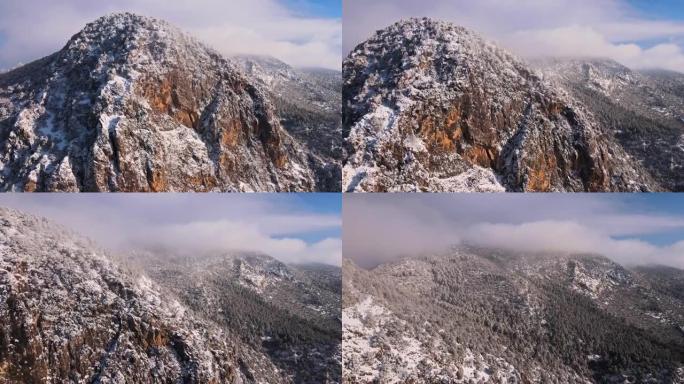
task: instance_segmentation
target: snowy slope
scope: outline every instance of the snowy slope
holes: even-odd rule
[[[90,242],[46,220],[3,208],[0,212],[0,339],[0,383],[38,382],[43,383],[136,383],[167,382],[206,383],[265,383],[286,382],[268,357],[243,344],[236,336],[199,317],[145,275],[132,272]]]
[[[627,269],[601,256],[547,253],[530,254],[474,247],[459,247],[435,255],[415,257],[380,265],[370,270],[361,269],[348,259],[343,262],[343,378],[350,383],[469,383],[473,382],[530,383],[642,383],[678,383],[684,381],[684,333],[680,330],[684,319],[681,290],[684,274],[681,270],[657,268]]]
[[[287,265],[265,255],[246,252],[219,253],[179,256],[169,252],[139,253],[131,257],[130,261],[139,266],[156,282],[194,311],[213,321],[228,332],[235,335],[256,350],[270,357],[271,361],[278,366],[283,376],[296,383],[340,383],[341,365],[339,355],[341,332],[340,315],[341,279],[339,267],[327,266],[303,266]]]
[[[341,190],[341,159],[342,155],[341,116],[341,101],[342,85],[341,72],[321,69],[295,69],[277,59],[266,56],[237,56],[232,58],[255,83],[261,86],[270,96],[284,129],[305,146],[310,162],[318,170],[316,174],[319,190],[336,191]]]
[[[684,129],[684,75],[672,72],[660,71],[636,72],[609,59],[578,59],[548,59],[536,61],[532,64],[541,69],[545,77],[557,86],[565,88],[586,105],[610,134],[624,147],[627,152],[641,163],[665,189],[673,191],[684,191],[684,152],[681,146]]]

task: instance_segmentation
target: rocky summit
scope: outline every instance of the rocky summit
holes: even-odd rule
[[[563,88],[554,86],[529,65],[470,31],[452,24],[423,18],[402,21],[380,31],[352,51],[343,63],[343,131],[345,150],[343,165],[343,189],[347,191],[547,191],[655,191],[664,189],[639,162],[629,154],[586,107]]]
[[[106,16],[88,25],[71,39],[61,51],[0,76],[0,190],[11,191],[300,191],[339,190],[339,163],[329,152],[313,151],[303,135],[292,136],[283,126],[281,113],[262,83],[244,73],[240,66],[160,20],[125,13]],[[312,129],[322,131],[338,129],[333,120],[332,125],[316,124]]]

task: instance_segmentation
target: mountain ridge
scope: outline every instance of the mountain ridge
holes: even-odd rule
[[[141,267],[153,280],[173,293],[183,303],[229,332],[237,335],[253,349],[270,357],[274,363],[296,383],[340,383],[340,320],[341,272],[339,267],[296,266],[284,263],[264,254],[249,252],[232,252],[171,258],[166,255],[144,255],[140,257],[132,256],[131,261]]]
[[[379,379],[389,383],[408,381],[458,383],[474,381],[531,382],[548,382],[554,380],[564,382],[680,382],[684,377],[684,333],[680,328],[684,320],[680,296],[664,287],[676,288],[675,284],[647,272],[624,268],[602,256],[546,253],[533,254],[480,248],[470,248],[388,263],[371,270],[358,269],[351,261],[344,261],[343,315],[346,319],[343,348],[344,364],[343,375],[348,381],[364,383]],[[684,278],[684,271],[669,271],[680,279]],[[625,337],[634,339],[624,344]]]
[[[609,59],[548,59],[533,62],[533,66],[540,69],[550,80],[565,88],[591,110],[604,127],[612,134],[627,152],[641,163],[668,191],[682,191],[684,162],[684,74],[667,71],[636,71]]]

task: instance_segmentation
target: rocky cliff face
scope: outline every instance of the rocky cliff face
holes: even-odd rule
[[[507,52],[487,42],[468,30],[446,23],[423,19],[413,19],[397,23],[379,32],[354,50],[344,62],[343,127],[347,155],[343,167],[343,190],[352,191],[637,191],[659,190],[660,186],[607,134],[585,108],[568,94],[545,83],[539,75]]]
[[[325,172],[325,166],[309,159],[305,147],[283,129],[277,112],[267,93],[245,75],[233,64],[165,22],[129,14],[116,14],[99,19],[74,36],[62,50],[48,57],[0,76],[0,190],[21,191],[312,191],[329,185],[318,180],[317,172]]]
[[[173,382],[196,383],[231,383],[286,382],[267,357],[240,342],[235,336],[196,316],[185,306],[144,275],[130,272],[92,244],[44,220],[0,208],[0,329],[0,383],[150,383]]]
[[[360,383],[384,382],[389,383],[468,383],[472,382],[535,383],[561,382],[566,383],[681,383],[684,379],[684,314],[680,289],[684,276],[684,271],[668,268],[626,268],[598,255],[537,253],[531,254],[462,246],[439,255],[411,258],[381,265],[371,270],[363,270],[347,260],[343,267],[343,378],[349,382]]]

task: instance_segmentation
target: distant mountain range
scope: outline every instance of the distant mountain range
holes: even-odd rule
[[[130,261],[141,266],[152,279],[178,298],[193,311],[214,322],[227,331],[240,336],[242,341],[266,356],[295,383],[340,383],[341,376],[341,268],[327,265],[287,265],[265,255],[248,253],[182,257],[156,253],[146,253],[133,256]]]
[[[534,66],[541,69],[545,77],[565,88],[588,108],[606,131],[614,136],[623,148],[635,159],[667,190],[680,192],[684,190],[684,74],[664,71],[634,71],[612,60],[600,59],[550,59],[533,62]]]
[[[383,264],[368,271],[345,259],[343,267],[343,377],[349,383],[461,383],[484,382],[529,383],[682,383],[684,379],[684,271],[665,267],[626,268],[602,256],[586,254],[525,253],[473,247],[459,247],[437,255],[411,258]]]
[[[184,257],[165,252],[139,252],[129,256],[112,256],[91,242],[44,219],[0,208],[0,320],[0,383],[150,383],[339,383],[341,375],[340,349],[341,331],[341,272],[339,267],[323,265],[286,265],[264,255],[240,253]]]
[[[610,191],[657,191],[682,189],[684,117],[683,75],[665,72],[636,72],[607,60],[553,60],[542,63],[526,63],[470,31],[452,24],[424,18],[401,21],[380,31],[352,51],[343,63],[343,132],[345,147],[343,166],[343,190],[348,191],[553,191],[557,192]]]
[[[62,50],[45,58],[0,75],[0,191],[340,191],[340,112],[341,78],[338,72],[318,70],[296,70],[272,58],[227,59],[163,21],[126,13],[106,16],[88,25],[71,39]]]

